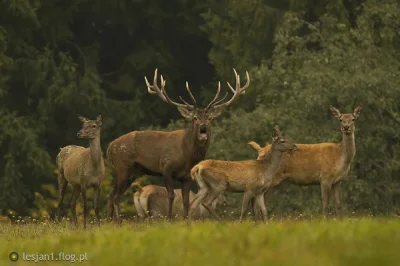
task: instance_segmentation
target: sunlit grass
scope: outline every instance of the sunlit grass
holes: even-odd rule
[[[126,220],[121,227],[111,224],[103,224],[100,228],[91,225],[84,231],[81,225],[77,228],[67,222],[59,224],[52,222],[45,222],[21,224],[0,224],[0,265],[29,265],[35,262],[23,261],[22,254],[46,254],[53,253],[55,258],[60,252],[64,252],[64,257],[74,254],[87,254],[87,260],[80,263],[87,265],[283,265],[352,265],[398,265],[400,258],[400,219],[379,219],[363,218],[361,219],[346,219],[342,221],[328,220],[285,220],[273,221],[268,224],[247,222],[241,224],[234,221],[219,223],[213,221],[188,223],[181,221],[171,223],[163,222],[148,222],[134,223]],[[71,261],[39,261],[40,265],[69,265]],[[17,251],[20,255],[18,262],[12,262],[7,258],[12,251]]]

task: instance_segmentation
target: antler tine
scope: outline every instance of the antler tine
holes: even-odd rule
[[[176,106],[180,106],[192,109],[194,107],[193,106],[186,103],[182,104],[172,101],[167,94],[165,89],[166,81],[161,74],[161,89],[158,87],[157,82],[158,73],[158,69],[156,67],[152,86],[148,81],[146,76],[145,75],[145,80],[148,91],[151,94],[156,94],[164,101],[168,103],[172,104]]]
[[[218,87],[217,92],[215,96],[211,102],[210,102],[206,108],[207,111],[211,106],[212,106],[216,103],[215,102],[217,99],[220,93],[221,88],[221,84],[222,83],[218,82]]]
[[[194,105],[194,109],[195,108],[197,107],[197,103],[189,87],[189,85],[187,81],[186,82],[186,88],[192,101]]]
[[[241,88],[240,81],[240,77],[237,73],[235,69],[233,68],[236,80],[236,85],[234,90],[232,86],[231,86],[229,82],[226,82],[233,93],[233,94],[232,98],[228,101],[222,104],[218,105],[218,107],[223,106],[228,106],[237,99],[240,95],[245,94],[245,90],[249,87],[250,83],[250,78],[248,73],[246,70],[246,80],[247,78],[246,84],[242,87]],[[215,105],[214,103],[214,107],[217,107],[216,103]]]

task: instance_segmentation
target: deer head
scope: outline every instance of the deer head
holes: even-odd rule
[[[227,92],[221,100],[217,100],[221,89],[221,85],[219,81],[217,92],[212,101],[208,104],[206,108],[198,108],[197,103],[189,87],[188,81],[186,84],[186,89],[191,99],[192,104],[187,103],[180,95],[179,97],[182,103],[178,103],[171,100],[168,96],[165,89],[166,80],[164,80],[161,74],[161,88],[158,87],[157,82],[158,73],[156,68],[152,86],[145,77],[146,85],[150,94],[156,94],[165,102],[177,106],[178,110],[183,117],[191,121],[197,134],[198,141],[202,143],[206,143],[210,136],[210,121],[221,115],[222,111],[236,100],[241,95],[245,93],[245,90],[250,86],[250,80],[248,72],[246,71],[247,83],[242,87],[240,87],[240,78],[235,69],[233,69],[236,77],[236,83],[235,90],[228,81],[227,83],[233,94],[232,99],[223,103],[228,94]]]
[[[77,137],[80,138],[89,139],[93,139],[99,136],[103,119],[103,118],[102,114],[99,114],[96,119],[97,120],[90,120],[83,116],[78,114],[78,119],[83,123],[82,128],[77,134]]]
[[[273,139],[272,145],[272,149],[275,149],[281,152],[295,151],[297,150],[297,146],[282,135],[280,131],[278,126],[277,125],[273,128],[272,135],[272,141]]]
[[[341,130],[343,133],[348,135],[353,133],[355,129],[355,125],[354,123],[355,121],[358,117],[362,109],[362,105],[356,107],[352,113],[341,114],[339,110],[336,108],[330,105],[330,109],[333,115],[337,118],[338,118],[341,124]]]

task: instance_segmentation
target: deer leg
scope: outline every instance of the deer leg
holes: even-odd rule
[[[100,190],[100,186],[94,186],[94,208],[97,222],[98,226],[100,226],[100,222],[99,209]]]
[[[242,222],[244,217],[245,213],[247,210],[248,209],[251,198],[255,197],[254,196],[251,192],[247,191],[246,191],[243,196],[242,208],[241,209],[240,222]]]
[[[193,199],[190,209],[190,212],[189,217],[192,217],[194,213],[194,212],[198,206],[207,196],[209,192],[209,191],[208,187],[204,186],[202,187],[201,187],[196,196],[197,197],[194,201]]]
[[[110,220],[112,220],[114,216],[114,199],[117,189],[117,183],[118,182],[114,181],[114,184],[112,192],[111,191],[108,203],[107,218]]]
[[[264,200],[264,193],[262,193],[256,197],[257,203],[260,208],[263,215],[264,222],[266,223],[268,222],[268,218],[267,211]]]
[[[187,180],[183,179],[182,184],[182,188],[181,193],[182,191],[182,196],[184,211],[184,219],[187,219],[188,217],[190,202],[189,196],[192,183],[190,180]]]
[[[270,187],[264,195],[263,198],[264,196],[264,204],[266,207],[266,208],[268,207],[268,203],[272,196],[276,188],[277,187]],[[268,214],[268,209],[266,209],[267,211]]]
[[[71,196],[70,202],[70,206],[72,214],[72,218],[75,225],[77,225],[76,205],[77,200],[79,197],[81,190],[81,186],[79,185],[75,185],[73,191],[72,195]]]
[[[258,219],[259,214],[259,210],[258,210],[256,202],[256,198],[252,198],[250,202],[252,207],[253,217],[254,215],[254,220],[257,221]]]
[[[175,195],[174,194],[173,184],[173,180],[171,175],[169,175],[164,177],[164,181],[168,194],[169,203],[168,207],[168,221],[171,221],[172,219],[172,208]]]
[[[67,189],[68,181],[64,178],[63,174],[60,173],[58,176],[58,181],[60,197],[58,205],[57,216],[59,222],[61,222],[61,217],[63,200],[64,200],[65,193],[66,187]]]
[[[120,214],[120,198],[122,194],[126,191],[129,186],[129,172],[127,168],[119,168],[117,172],[117,176],[116,182],[113,193],[112,194],[112,200],[114,212],[114,216],[117,222],[117,223],[121,223]]]
[[[332,189],[335,200],[336,214],[337,216],[338,214],[339,219],[342,219],[342,211],[341,194],[341,181],[332,186]]]
[[[215,199],[216,199],[225,191],[223,190],[216,190],[212,189],[211,192],[207,198],[202,203],[202,204],[208,211],[213,217],[219,221],[221,221],[221,219],[214,209],[211,206]]]
[[[85,185],[82,185],[81,188],[82,197],[83,201],[83,207],[84,223],[84,228],[86,228],[87,220],[88,211],[87,204],[87,189]]]
[[[321,183],[321,190],[322,204],[323,214],[325,217],[325,219],[328,215],[329,196],[330,195],[331,185],[330,183],[329,183]]]

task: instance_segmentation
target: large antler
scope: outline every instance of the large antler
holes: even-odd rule
[[[166,80],[164,80],[162,74],[161,77],[161,89],[158,87],[157,82],[158,71],[156,67],[153,81],[153,85],[151,85],[148,81],[146,76],[145,75],[145,80],[148,91],[151,94],[156,94],[164,101],[168,103],[172,104],[176,106],[184,107],[191,110],[197,108],[197,104],[195,99],[189,88],[188,82],[186,82],[186,88],[192,101],[193,101],[193,105],[192,105],[188,103],[180,96],[179,97],[182,101],[185,104],[178,103],[170,99],[165,90]]]
[[[233,93],[233,94],[232,98],[228,101],[224,103],[220,104],[219,103],[223,102],[226,97],[228,93],[220,100],[216,101],[219,95],[220,91],[220,83],[218,84],[218,88],[216,96],[214,98],[207,107],[206,109],[212,108],[216,108],[224,106],[228,106],[234,102],[240,95],[245,94],[245,90],[249,87],[250,83],[250,78],[248,73],[246,70],[246,80],[247,78],[246,84],[242,87],[240,87],[240,77],[237,73],[235,69],[233,69],[236,79],[236,86],[234,90],[232,86],[231,86],[229,82],[226,82]]]

